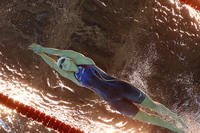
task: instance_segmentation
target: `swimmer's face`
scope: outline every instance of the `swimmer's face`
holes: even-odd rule
[[[72,62],[70,58],[62,57],[60,57],[57,62],[58,67],[63,70],[68,71],[70,70],[70,65],[71,67]]]

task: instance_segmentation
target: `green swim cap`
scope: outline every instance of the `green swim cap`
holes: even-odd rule
[[[63,69],[64,68],[63,65],[64,64],[68,64],[66,65],[65,65],[65,69],[68,70],[70,67],[70,63],[71,65],[70,60],[72,59],[65,57],[61,57],[57,60],[57,64],[60,69]]]

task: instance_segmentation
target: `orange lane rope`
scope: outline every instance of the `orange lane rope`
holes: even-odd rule
[[[200,0],[179,0],[182,2],[189,5],[195,9],[200,10]]]
[[[19,102],[1,93],[0,94],[0,103],[11,109],[15,110],[22,115],[27,116],[25,117],[30,118],[35,121],[36,121],[49,128],[56,130],[61,133],[84,133],[84,132],[71,126],[46,114],[32,107]]]

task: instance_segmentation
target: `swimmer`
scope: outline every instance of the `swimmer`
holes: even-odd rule
[[[28,47],[34,52],[39,55],[49,66],[55,70],[62,76],[70,80],[79,86],[87,88],[93,91],[98,95],[102,97],[109,105],[118,111],[122,114],[128,117],[139,121],[148,123],[165,128],[178,133],[184,133],[184,131],[187,127],[183,120],[178,116],[163,105],[154,101],[142,91],[136,88],[129,83],[110,76],[102,70],[97,66],[95,64],[93,60],[87,57],[80,53],[76,52],[72,50],[59,50],[57,49],[44,47],[34,43]],[[162,116],[164,115],[169,117],[172,121],[163,120],[158,116],[147,113],[139,108],[136,104],[144,107],[156,112]],[[57,61],[47,55],[53,55],[59,57]]]

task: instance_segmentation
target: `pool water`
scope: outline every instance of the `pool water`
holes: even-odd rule
[[[187,5],[184,4],[177,0],[126,0],[122,1],[118,0],[76,0],[72,1],[58,0],[8,0],[0,2],[0,92],[6,94],[15,99],[23,103],[31,106],[88,133],[170,133],[169,130],[132,120],[122,115],[110,107],[107,103],[94,93],[87,89],[79,87],[61,76],[50,68],[36,55],[27,48],[31,43],[36,42],[44,46],[53,47],[63,49],[71,49],[80,52],[94,60],[98,66],[111,75],[131,83],[145,92],[155,100],[165,105],[170,109],[184,118],[189,127],[189,133],[195,133],[200,132],[200,88],[200,48],[199,44],[200,40],[200,12]],[[0,105],[0,132],[9,132],[1,123],[7,124],[13,132],[20,133],[25,132],[36,133],[41,133],[56,132],[18,114],[14,111]]]

